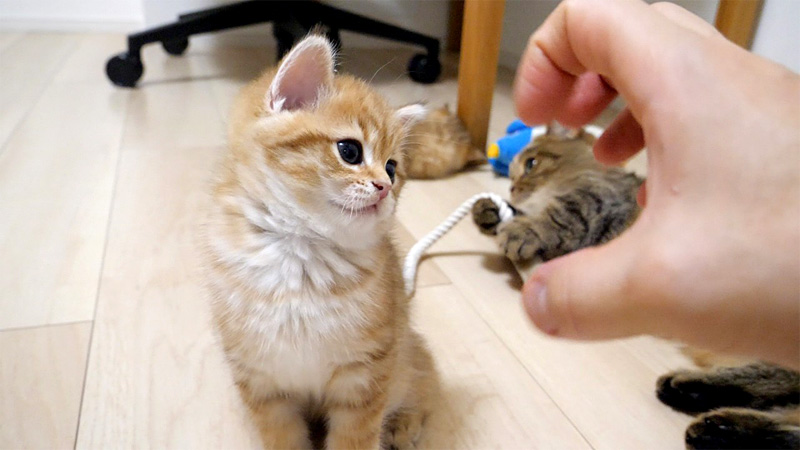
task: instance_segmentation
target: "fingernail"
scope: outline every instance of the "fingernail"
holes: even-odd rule
[[[531,280],[529,289],[528,287],[523,294],[523,299],[528,315],[540,330],[549,335],[556,335],[558,331],[557,323],[550,313],[547,295],[547,289],[545,284],[538,280]]]

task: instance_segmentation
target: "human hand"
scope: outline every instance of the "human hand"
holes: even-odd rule
[[[646,206],[636,223],[620,237],[603,246],[579,251],[540,266],[522,290],[525,308],[537,327],[553,336],[582,339],[606,339],[643,334],[673,338],[716,351],[752,356],[800,368],[800,77],[782,67],[740,49],[699,18],[672,4],[648,5],[637,0],[582,1],[565,0],[532,36],[515,78],[514,97],[520,117],[528,123],[546,123],[554,119],[571,126],[583,125],[603,110],[618,93],[629,105],[594,145],[596,159],[609,164],[622,162],[647,145],[648,179],[638,198]]]

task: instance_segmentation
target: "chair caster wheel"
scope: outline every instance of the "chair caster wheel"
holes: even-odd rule
[[[133,56],[128,53],[121,53],[109,59],[106,65],[106,74],[113,84],[123,87],[134,87],[142,75],[144,68],[138,56]]]
[[[162,42],[162,46],[167,53],[171,55],[178,56],[182,55],[185,52],[189,45],[189,40],[185,37],[179,38],[168,40]]]
[[[441,65],[437,59],[432,58],[425,54],[416,54],[410,61],[408,65],[408,72],[411,79],[417,82],[427,84],[435,82],[441,73]]]

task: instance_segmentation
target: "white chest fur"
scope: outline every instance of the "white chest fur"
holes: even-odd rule
[[[353,255],[346,256],[323,241],[310,241],[297,237],[285,236],[271,240],[268,235],[260,238],[260,250],[236,257],[248,284],[261,294],[257,300],[234,291],[217,299],[217,306],[225,310],[227,328],[235,330],[239,343],[228,351],[238,364],[246,368],[250,386],[255,389],[300,393],[319,396],[336,368],[353,360],[354,356],[353,343],[368,318],[364,315],[373,300],[369,294],[375,286],[361,286],[351,295],[340,298],[329,293],[337,280],[353,280],[358,274]],[[356,263],[366,264],[366,259]]]
[[[526,215],[532,216],[536,216],[542,213],[545,209],[552,201],[554,197],[558,194],[553,188],[547,185],[537,189],[532,193],[525,200],[520,203],[515,203],[514,206],[521,208]]]
[[[330,293],[338,283],[358,281],[359,267],[373,267],[371,248],[345,249],[334,244],[330,238],[312,237],[313,233],[303,227],[303,223],[289,214],[267,215],[263,211],[245,206],[244,211],[248,221],[260,230],[246,236],[244,240],[217,239],[210,241],[212,253],[249,289],[247,293],[237,291],[237,284],[216,287],[215,309],[222,314],[223,328],[237,337],[227,347],[228,355],[243,371],[252,389],[319,395],[337,367],[352,361],[355,356],[354,341],[367,320],[365,313],[371,307],[378,284],[376,280],[361,283],[354,293],[342,298]]]
[[[230,325],[237,328],[242,338],[239,345],[231,349],[237,362],[246,368],[250,376],[249,382],[254,389],[260,388],[315,395],[320,395],[336,367],[352,361],[356,355],[352,346],[356,334],[366,320],[363,309],[369,299],[363,294],[345,298],[299,295],[295,297],[286,297],[278,303],[243,303],[235,293],[226,300],[225,305],[232,318]]]

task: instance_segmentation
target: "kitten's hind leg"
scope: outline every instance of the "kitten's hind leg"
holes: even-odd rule
[[[722,407],[745,407],[757,409],[765,409],[800,404],[800,373],[760,362],[748,365],[735,367],[724,367],[709,371],[678,371],[661,377],[657,383],[657,396],[662,402],[679,411],[691,414],[699,413]]]
[[[380,362],[371,361],[367,363],[359,362],[337,368],[326,388],[325,400],[328,422],[328,433],[326,439],[325,450],[352,449],[376,449],[379,445],[382,425],[387,403],[386,387],[390,376],[383,358]]]
[[[412,338],[414,342],[412,346],[409,387],[401,407],[388,416],[384,425],[382,440],[382,448],[389,450],[405,450],[418,448],[427,419],[433,412],[434,407],[439,397],[439,379],[430,353],[419,336],[413,333]]]
[[[294,399],[280,395],[266,396],[261,396],[254,394],[245,382],[239,382],[240,393],[245,403],[248,407],[256,423],[265,449],[297,449],[308,450],[312,449],[307,423],[299,403]]]
[[[700,416],[686,430],[685,440],[687,449],[800,449],[800,427],[795,423],[788,422],[785,415],[780,412],[764,412],[738,408],[723,408]]]

